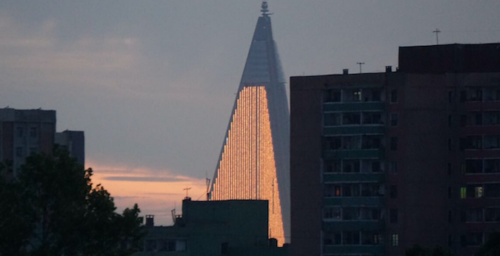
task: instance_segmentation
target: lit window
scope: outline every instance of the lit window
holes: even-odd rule
[[[391,245],[394,246],[398,246],[399,244],[399,235],[397,234],[392,234],[391,237]]]
[[[461,199],[465,199],[467,195],[467,191],[466,187],[461,187],[460,190],[460,197]]]

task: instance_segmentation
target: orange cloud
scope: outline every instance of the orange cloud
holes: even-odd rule
[[[188,192],[189,196],[194,200],[204,200],[206,197],[206,184],[204,179],[198,179],[186,176],[173,174],[167,170],[155,170],[144,168],[130,168],[123,166],[110,166],[104,165],[87,160],[87,168],[92,168],[94,172],[92,177],[92,181],[95,185],[99,184],[103,185],[105,189],[109,191],[114,198],[117,209],[120,212],[127,207],[132,207],[134,203],[138,204],[141,211],[141,215],[155,215],[155,225],[172,225],[171,210],[175,208],[177,214],[181,214],[181,202],[186,195],[185,188],[190,188]]]

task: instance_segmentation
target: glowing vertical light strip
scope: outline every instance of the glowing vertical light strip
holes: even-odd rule
[[[243,199],[263,199],[269,201],[269,233],[280,243],[284,243],[284,237],[281,210],[280,203],[275,160],[266,89],[262,86],[249,86],[243,88],[239,93],[232,119],[219,166],[212,193],[212,200]]]

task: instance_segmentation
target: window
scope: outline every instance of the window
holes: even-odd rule
[[[22,127],[17,127],[16,130],[17,137],[21,138],[24,137],[24,128]]]
[[[21,147],[17,147],[16,150],[16,157],[22,158],[23,156],[24,158],[23,149],[22,147]]]
[[[341,245],[342,243],[342,236],[341,232],[333,232],[329,231],[331,232],[326,232],[324,235],[324,245]]]
[[[487,87],[485,88],[484,89],[484,101],[499,101],[500,99],[500,89],[497,87]]]
[[[465,187],[461,187],[460,190],[460,197],[461,199],[465,199],[467,196],[467,188]]]
[[[483,233],[477,232],[467,232],[465,236],[466,243],[464,243],[468,246],[478,246],[482,245],[483,241]]]
[[[448,187],[448,198],[451,199],[452,197],[452,188],[450,187]]]
[[[474,208],[472,209],[467,209],[466,212],[466,222],[483,222],[484,218],[483,217],[483,209],[481,208]]]
[[[394,224],[397,223],[398,223],[399,216],[398,215],[398,210],[396,209],[390,209],[390,223]]]
[[[465,127],[467,124],[467,115],[461,115],[460,118],[460,125],[461,127]]]
[[[347,207],[343,208],[343,220],[358,220],[359,218],[359,214],[360,212],[358,207]]]
[[[453,103],[453,97],[454,99],[453,92],[454,91],[448,91],[448,99],[449,103]]]
[[[395,185],[391,185],[390,188],[390,198],[394,199],[397,198],[397,186]]]
[[[484,162],[484,172],[487,173],[499,173],[500,171],[500,159],[485,159]]]
[[[452,221],[453,218],[452,217],[452,212],[450,209],[448,212],[448,223],[452,223],[453,219]]]
[[[485,221],[488,222],[500,222],[500,208],[496,207],[494,208],[486,208],[485,211]]]
[[[465,164],[465,173],[469,174],[482,173],[483,166],[483,162],[482,159],[466,159]]]
[[[397,173],[397,161],[391,161],[390,164],[390,172],[393,173]]]
[[[356,245],[360,244],[360,232],[358,231],[352,231],[350,232],[347,231],[343,232],[343,244],[346,245]]]
[[[390,140],[390,149],[394,151],[398,149],[398,138],[396,137],[391,137]]]
[[[333,137],[326,137],[326,149],[329,150],[338,150],[340,149],[342,144],[341,142],[341,138],[340,136],[337,136]]]
[[[394,90],[391,90],[390,98],[390,102],[392,103],[396,103],[398,100],[398,91],[396,89],[392,89]]]
[[[371,171],[375,173],[381,172],[381,165],[380,161],[372,161],[371,164]]]
[[[382,117],[381,112],[363,112],[363,124],[382,124]]]
[[[339,197],[342,195],[341,192],[341,188],[342,188],[340,184],[326,184],[324,188],[324,196],[327,197]]]
[[[378,135],[363,135],[362,138],[362,149],[379,149],[381,148],[381,144],[382,136]]]
[[[360,161],[358,160],[344,160],[343,163],[343,168],[342,168],[344,173],[359,173],[360,171]]]
[[[482,136],[478,135],[474,135],[476,136],[469,136],[460,139],[460,149],[463,150],[473,150],[482,149]]]
[[[399,235],[397,234],[392,234],[391,237],[391,245],[394,246],[398,246],[399,244]]]
[[[451,175],[452,171],[452,168],[451,163],[448,163],[447,165],[447,169],[448,175]]]
[[[360,136],[343,136],[342,139],[342,149],[349,150],[360,149]]]
[[[325,96],[325,102],[341,102],[341,93],[340,89],[329,89],[331,90],[327,90]]]
[[[343,102],[360,102],[361,100],[361,90],[359,89],[345,89],[344,91],[343,98]]]
[[[393,112],[390,116],[390,122],[391,126],[397,126],[398,124],[398,114],[394,113]]]
[[[481,112],[474,112],[470,114],[473,119],[473,124],[477,126],[481,126],[483,124],[483,120]]]
[[[500,149],[500,136],[496,135],[486,135],[488,136],[484,136],[484,149]]]
[[[360,124],[361,122],[361,114],[358,112],[345,112],[344,114],[343,112],[342,124],[345,125],[349,125]]]
[[[483,113],[484,125],[500,125],[500,111],[488,111]]]
[[[452,127],[452,115],[448,115],[448,127]]]
[[[326,161],[324,164],[324,172],[327,173],[340,173],[341,171],[341,161],[339,160],[334,160],[332,161]]]
[[[341,220],[341,208],[339,207],[329,207],[324,209],[324,219],[329,220]]]
[[[360,210],[360,219],[365,220],[380,220],[380,215],[381,217],[380,210],[381,209],[374,207],[362,207]]]
[[[31,127],[29,131],[30,137],[33,138],[37,138],[38,136],[38,132],[36,127]]]
[[[363,89],[363,94],[365,103],[366,102],[370,102],[370,101],[374,102],[378,102],[381,101],[381,90],[379,89]]]
[[[341,125],[341,114],[339,113],[325,113],[324,116],[324,125],[327,126],[337,126]]]
[[[343,184],[342,187],[342,196],[345,197],[358,197],[360,194],[359,189],[360,191],[360,187],[359,184]]]
[[[378,233],[377,232],[363,231],[361,235],[362,235],[362,244],[365,245],[376,245],[381,243],[381,238],[382,236]]]
[[[499,198],[500,196],[500,183],[486,183],[488,184],[484,184],[484,196],[488,198]]]
[[[375,183],[362,183],[361,186],[361,195],[364,197],[378,197],[383,195],[384,193],[384,188],[382,185]]]

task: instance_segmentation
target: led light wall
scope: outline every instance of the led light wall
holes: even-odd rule
[[[211,193],[211,200],[248,199],[269,200],[269,236],[277,239],[279,244],[284,244],[284,236],[282,216],[274,150],[266,88],[262,86],[246,86],[240,90],[227,135],[213,185]]]

